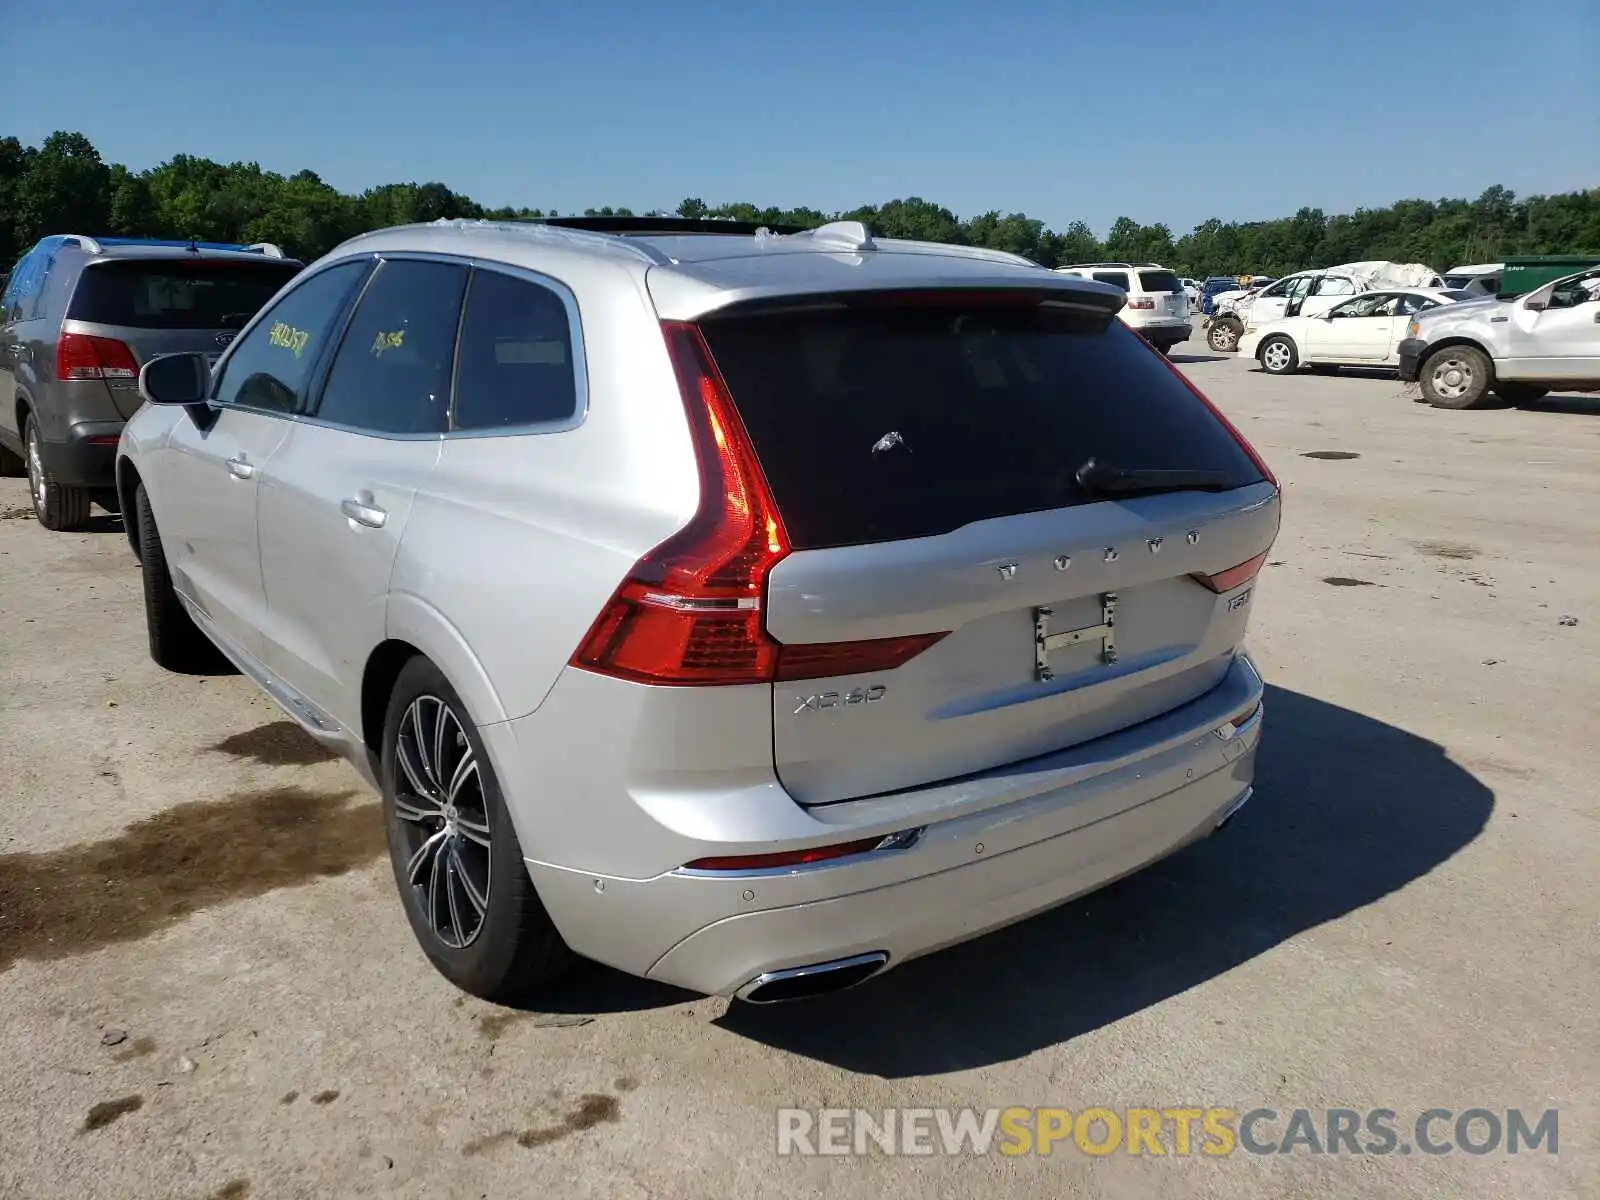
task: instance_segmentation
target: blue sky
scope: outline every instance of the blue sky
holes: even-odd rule
[[[265,3],[76,0],[60,4],[4,4],[7,31],[27,30],[0,70],[0,130],[34,144],[54,129],[82,130],[108,159],[142,169],[182,151],[289,173],[306,166],[347,192],[384,182],[439,180],[488,205],[673,207],[684,196],[837,209],[916,193],[969,216],[992,208],[1038,216],[1057,229],[1080,217],[1102,234],[1119,213],[1184,231],[1209,216],[1248,220],[1289,214],[1304,204],[1338,212],[1406,197],[1474,196],[1496,181],[1524,194],[1600,186],[1600,0],[1343,0],[1339,3],[989,0],[981,5],[934,0],[893,10],[866,3],[678,0],[671,4],[269,0]]]

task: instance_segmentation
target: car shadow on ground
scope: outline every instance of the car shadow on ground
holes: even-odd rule
[[[1600,394],[1574,394],[1550,395],[1516,406],[1526,411],[1546,413],[1600,416]]]
[[[1223,832],[1168,860],[1090,896],[976,941],[918,960],[856,989],[806,1002],[770,1006],[732,1005],[718,1023],[745,1038],[859,1072],[892,1078],[962,1070],[1011,1060],[1100,1028],[1215,977],[1300,933],[1370,904],[1433,870],[1478,836],[1493,809],[1494,794],[1435,744],[1382,721],[1290,691],[1269,687],[1255,799]]]
[[[1182,365],[1220,361],[1234,356],[1213,353],[1199,354],[1173,353],[1167,356],[1171,362],[1178,365]]]

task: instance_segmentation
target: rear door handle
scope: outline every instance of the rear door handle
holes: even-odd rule
[[[227,459],[227,466],[230,474],[239,479],[251,479],[255,473],[255,466],[247,461],[245,457],[241,455]]]
[[[361,525],[372,528],[382,528],[386,521],[387,513],[383,509],[363,503],[357,499],[346,499],[341,502],[341,512],[349,519]]]

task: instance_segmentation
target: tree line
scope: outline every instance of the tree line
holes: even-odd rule
[[[1475,199],[1402,200],[1386,207],[1329,216],[1319,208],[1301,208],[1293,217],[1251,222],[1208,220],[1176,239],[1168,226],[1118,217],[1103,240],[1081,220],[1059,231],[1023,214],[992,211],[964,219],[935,203],[914,196],[837,213],[684,199],[676,214],[811,226],[835,219],[861,220],[877,235],[972,245],[1014,252],[1047,266],[1099,260],[1156,261],[1195,278],[1246,273],[1278,276],[1296,270],[1362,259],[1424,262],[1442,271],[1460,263],[1500,260],[1511,254],[1600,253],[1600,188],[1563,194],[1520,197],[1496,184]],[[438,182],[384,184],[353,195],[339,192],[308,169],[286,176],[252,163],[221,163],[183,153],[142,172],[104,161],[86,135],[62,130],[33,148],[14,137],[0,137],[0,264],[11,264],[41,236],[57,232],[274,243],[308,262],[353,235],[384,226],[443,218],[527,219],[561,214],[536,208],[488,208]],[[626,208],[603,207],[580,215],[636,215]]]

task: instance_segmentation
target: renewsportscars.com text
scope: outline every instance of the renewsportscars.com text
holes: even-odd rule
[[[1236,1155],[1349,1155],[1353,1156],[1559,1153],[1559,1113],[1554,1108],[1531,1113],[1517,1108],[1427,1108],[1405,1116],[1392,1109],[1237,1109],[1212,1106],[1062,1108],[1012,1106],[1007,1108],[781,1109],[777,1112],[777,1152],[783,1156],[916,1155],[1031,1155],[1072,1154],[1223,1158]]]

